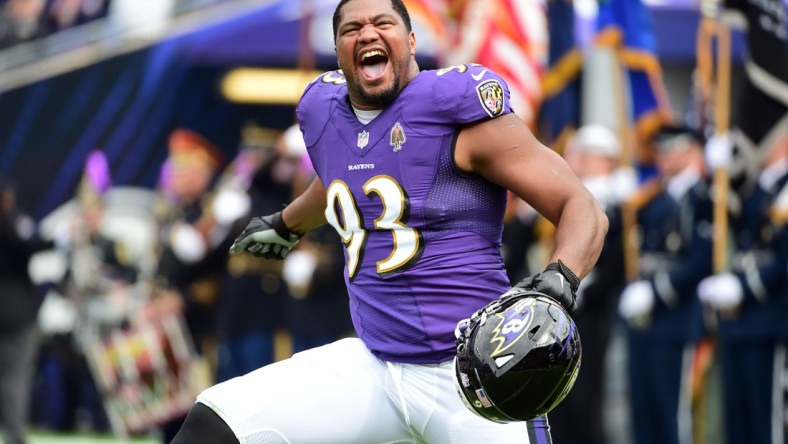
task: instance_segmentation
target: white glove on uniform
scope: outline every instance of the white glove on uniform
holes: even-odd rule
[[[206,241],[198,231],[191,225],[184,223],[177,223],[172,228],[170,235],[170,245],[174,254],[183,262],[187,264],[192,264],[197,262],[205,257],[208,251]]]
[[[721,169],[726,171],[731,169],[733,147],[729,133],[714,134],[707,142],[704,151],[707,165],[711,171]]]
[[[632,197],[638,189],[638,180],[637,173],[634,168],[627,166],[617,167],[613,172],[612,177],[613,192],[616,198],[616,204],[626,201]]]
[[[727,273],[707,277],[700,282],[697,289],[699,298],[702,302],[719,311],[723,311],[737,308],[741,303],[743,299],[743,290],[740,281],[734,274]]]
[[[251,199],[244,191],[230,187],[226,187],[219,191],[214,198],[212,206],[212,213],[217,222],[222,225],[228,225],[247,214],[251,208]]]
[[[647,281],[642,280],[631,283],[623,290],[618,308],[619,313],[624,320],[629,321],[646,318],[652,311],[654,304],[654,294],[651,284]]]

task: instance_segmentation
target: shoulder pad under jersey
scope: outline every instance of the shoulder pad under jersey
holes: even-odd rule
[[[512,112],[510,101],[510,94],[507,83],[495,72],[481,65],[475,64],[468,64],[449,67],[437,70],[423,71],[424,94],[430,98],[425,102],[433,105],[422,108],[426,112],[437,113],[431,118],[454,124],[461,124],[470,123],[495,117]]]
[[[310,146],[316,141],[326,124],[333,108],[337,102],[334,98],[346,96],[346,78],[340,69],[321,74],[307,86],[299,101],[296,111],[297,118],[304,132],[306,146]]]

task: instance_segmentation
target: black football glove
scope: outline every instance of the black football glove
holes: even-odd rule
[[[231,246],[229,252],[235,254],[246,251],[259,258],[280,260],[285,258],[289,252],[297,243],[302,236],[302,234],[292,232],[284,223],[282,219],[282,211],[270,215],[261,217],[253,217]]]
[[[543,272],[526,278],[515,285],[514,288],[521,288],[536,291],[544,294],[556,300],[566,309],[569,314],[573,314],[576,307],[576,292],[580,284],[580,280],[561,260],[548,265]]]

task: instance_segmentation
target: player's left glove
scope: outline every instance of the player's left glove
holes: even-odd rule
[[[283,260],[303,235],[291,231],[284,223],[282,219],[282,211],[270,215],[252,218],[245,228],[235,240],[230,249],[230,254],[236,254],[244,251],[248,251],[258,258]]]
[[[513,287],[536,291],[544,294],[558,301],[567,311],[571,315],[576,310],[576,293],[580,284],[580,280],[561,260],[550,264],[542,272],[524,279]]]

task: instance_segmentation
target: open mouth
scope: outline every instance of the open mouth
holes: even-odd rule
[[[362,73],[367,80],[375,80],[383,76],[388,62],[388,57],[382,50],[367,50],[369,51],[362,52],[360,57],[359,66]]]

